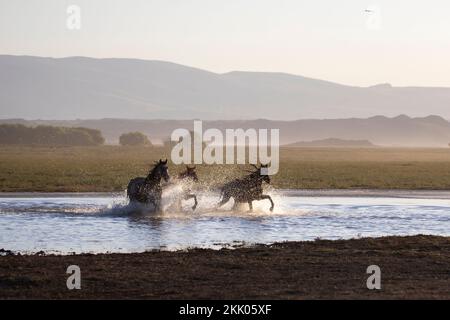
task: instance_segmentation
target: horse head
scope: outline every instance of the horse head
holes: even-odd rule
[[[186,166],[186,171],[185,171],[179,175],[183,179],[190,179],[194,181],[194,182],[198,182],[198,177],[196,172],[196,168],[195,166],[193,167]]]
[[[268,164],[262,164],[258,167],[257,165],[252,164],[252,166],[257,170],[253,172],[253,174],[263,181],[269,184],[270,184],[271,180],[270,181],[270,176],[266,174],[262,174],[261,170],[268,167]]]
[[[152,176],[161,179],[159,178],[163,178],[166,182],[169,181],[170,177],[169,175],[167,163],[168,162],[167,158],[164,162],[161,158],[160,160],[155,163],[155,166],[152,170],[150,174]]]

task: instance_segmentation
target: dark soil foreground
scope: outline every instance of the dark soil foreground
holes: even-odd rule
[[[333,241],[295,242],[218,251],[197,249],[186,252],[152,252],[136,254],[116,254],[53,256],[25,256],[9,255],[0,257],[0,299],[27,299],[32,298],[55,299],[141,298],[148,299],[352,299],[418,299],[450,299],[450,237],[414,236],[410,237],[391,237]],[[66,268],[74,264],[81,268],[81,290],[68,290],[66,286]],[[368,290],[366,286],[367,275],[366,270],[369,265],[378,265],[381,269],[381,290]]]

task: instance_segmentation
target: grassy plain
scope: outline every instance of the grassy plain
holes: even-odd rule
[[[325,188],[338,189],[365,188],[380,189],[423,189],[450,190],[450,149],[370,148],[282,148],[280,154],[280,172],[271,179],[275,188],[321,189]],[[90,147],[32,147],[0,146],[0,192],[34,191],[39,192],[60,192],[123,191],[131,177],[145,175],[151,166],[152,162],[160,158],[170,158],[170,150],[162,147],[128,147],[112,146]],[[200,179],[207,185],[219,184],[233,177],[244,175],[249,167],[241,166],[212,166],[202,165],[197,167]],[[175,174],[184,168],[170,164],[170,174]]]

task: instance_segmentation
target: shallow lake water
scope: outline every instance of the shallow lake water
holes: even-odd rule
[[[450,236],[450,192],[376,191],[316,191],[283,190],[270,192],[275,202],[275,212],[269,212],[269,201],[255,202],[254,213],[247,212],[247,206],[233,211],[231,202],[219,210],[214,209],[218,199],[218,194],[199,195],[199,208],[194,212],[190,209],[191,201],[184,202],[182,209],[173,207],[176,191],[163,195],[164,212],[156,214],[146,208],[128,205],[123,194],[0,194],[0,248],[26,253],[42,251],[56,254],[115,252],[140,252],[153,249],[174,250],[194,247],[211,248],[233,247],[245,244],[263,243],[268,244],[273,242],[322,239],[343,239],[372,236],[428,234]]]

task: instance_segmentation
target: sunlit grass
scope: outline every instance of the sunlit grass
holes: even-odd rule
[[[311,189],[326,188],[423,189],[450,189],[450,149],[422,149],[378,148],[356,149],[328,148],[282,148],[281,154],[280,172],[272,178],[273,185],[278,188],[306,188]],[[123,191],[131,177],[145,175],[151,166],[152,162],[161,158],[170,158],[170,150],[156,147],[121,147],[117,146],[52,148],[46,147],[19,147],[1,146],[0,151],[0,191],[10,192],[15,191],[74,191],[78,192],[97,191]],[[246,174],[245,166],[197,166],[200,179],[207,185],[217,185],[229,179]],[[174,175],[185,167],[170,165],[170,174]]]

